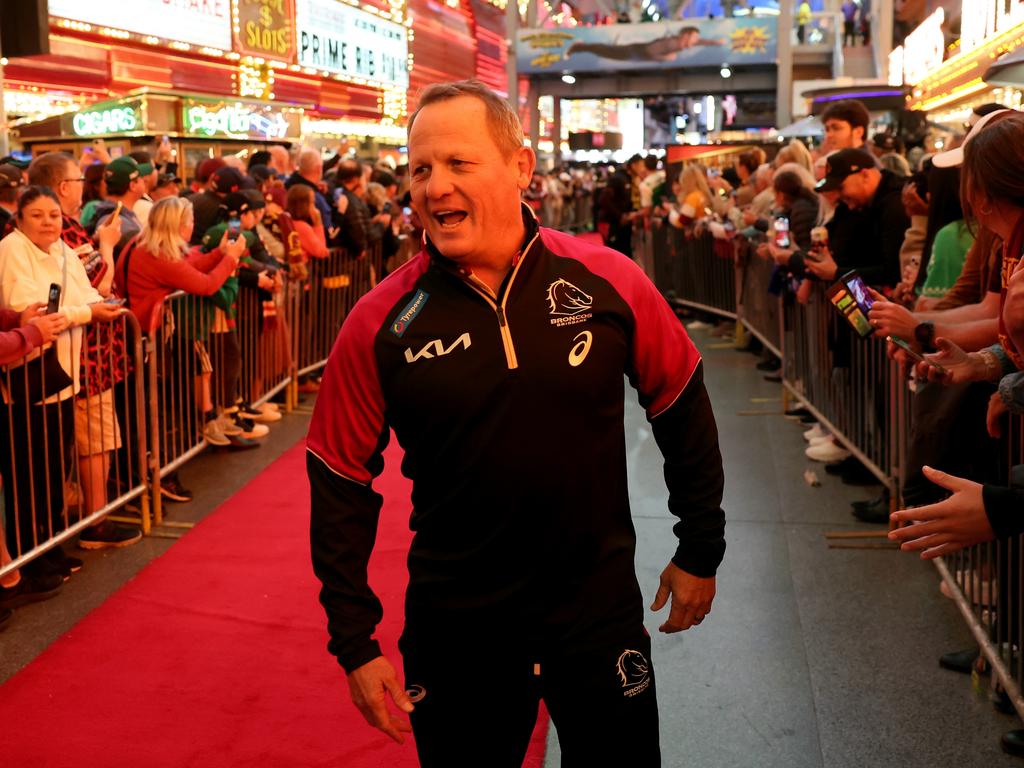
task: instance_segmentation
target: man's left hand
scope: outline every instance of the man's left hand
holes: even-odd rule
[[[670,617],[658,628],[662,633],[673,633],[685,630],[701,623],[710,612],[716,589],[716,577],[703,578],[692,575],[670,562],[661,574],[659,589],[650,610],[660,611],[671,597]]]

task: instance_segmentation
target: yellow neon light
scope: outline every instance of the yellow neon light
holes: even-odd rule
[[[914,105],[914,109],[922,111],[929,111],[933,109],[967,97],[984,90],[990,87],[979,77],[953,89],[950,93],[934,97],[918,104]]]

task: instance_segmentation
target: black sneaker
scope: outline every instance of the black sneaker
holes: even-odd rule
[[[176,478],[169,476],[161,481],[161,494],[164,499],[177,502],[189,502],[194,498],[193,493],[189,490],[184,488]]]
[[[237,403],[237,416],[244,419],[257,419],[262,415],[262,411],[248,403]]]
[[[109,520],[105,520],[98,525],[85,529],[80,535],[78,543],[79,547],[87,550],[109,548],[122,548],[138,542],[142,537],[141,530],[136,526],[128,526],[114,523]]]
[[[57,573],[41,574],[28,574],[22,569],[20,573],[20,580],[16,585],[9,587],[0,586],[0,610],[16,608],[34,602],[44,601],[58,595],[63,585],[63,578]]]
[[[62,574],[66,580],[73,574],[81,571],[83,567],[83,562],[81,559],[67,555],[62,546],[58,545],[45,553],[41,559],[45,559],[58,572]]]
[[[939,666],[945,669],[965,674],[971,674],[979,660],[980,652],[978,648],[972,648],[966,650],[949,652],[942,655],[939,660]],[[983,672],[987,671],[987,661],[982,660],[982,668],[978,672]]]
[[[3,631],[8,625],[10,621],[13,616],[13,611],[8,608],[0,609],[0,631]]]

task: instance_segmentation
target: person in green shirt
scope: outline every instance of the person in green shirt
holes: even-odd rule
[[[962,271],[967,253],[973,243],[974,237],[964,220],[964,215],[960,200],[960,167],[939,168],[927,163],[922,173],[927,177],[928,225],[922,252],[922,263],[916,280],[919,296],[917,310],[927,310],[929,304],[943,297],[950,290]]]
[[[967,254],[974,242],[974,236],[964,220],[960,219],[943,226],[935,235],[931,255],[926,271],[926,278],[920,293],[921,297],[927,299],[940,299],[950,290],[959,277],[964,265]]]

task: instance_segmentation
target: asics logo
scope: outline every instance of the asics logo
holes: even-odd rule
[[[574,285],[563,279],[559,279],[550,284],[547,293],[550,314],[556,316],[567,316],[576,315],[592,309],[593,303],[593,297],[589,295]]]
[[[412,363],[418,360],[425,359],[431,359],[449,354],[454,350],[460,346],[464,349],[468,349],[472,344],[470,335],[467,331],[457,338],[450,346],[446,347],[440,339],[431,341],[416,353],[410,348],[406,348],[404,353],[407,363]]]
[[[592,342],[592,333],[589,331],[584,331],[576,336],[572,341],[577,342],[572,348],[569,353],[568,359],[569,363],[572,367],[577,367],[584,362],[589,352]]]

